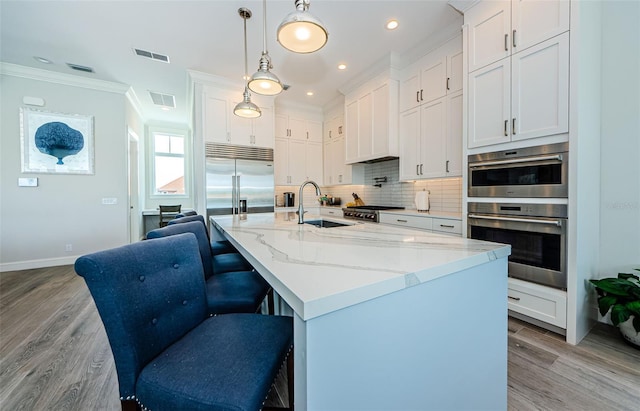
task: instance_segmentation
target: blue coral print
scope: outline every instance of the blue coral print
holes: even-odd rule
[[[81,151],[84,146],[84,138],[81,132],[72,128],[61,122],[50,122],[42,125],[38,128],[35,134],[35,142],[36,146],[40,152],[50,155],[58,159],[57,165],[62,165],[65,157],[76,154]]]

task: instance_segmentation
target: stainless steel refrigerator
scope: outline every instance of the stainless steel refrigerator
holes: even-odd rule
[[[248,213],[274,212],[274,182],[273,149],[206,143],[206,175],[207,215],[214,215]]]

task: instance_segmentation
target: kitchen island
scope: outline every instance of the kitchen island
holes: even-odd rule
[[[510,246],[369,223],[359,223],[333,218],[329,219],[351,225],[341,227],[321,228],[307,224],[298,225],[295,212],[211,217],[212,235],[221,235],[229,239],[294,311],[295,406],[297,410],[328,410],[507,409],[507,258],[510,252]],[[306,214],[305,221],[316,220],[323,217]]]

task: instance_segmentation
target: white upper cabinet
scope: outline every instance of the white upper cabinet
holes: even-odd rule
[[[509,37],[511,28],[511,0],[487,0],[479,3],[474,6],[464,14],[465,23],[468,24],[468,71],[471,72],[508,56],[510,51]]]
[[[462,176],[462,101],[463,67],[462,39],[459,35],[425,56],[415,65],[401,74],[401,105],[410,106],[407,110],[401,111],[399,121],[400,159],[399,179],[403,181],[458,176]],[[417,84],[416,78],[420,78],[418,91],[406,89]],[[416,77],[416,67],[420,67],[420,74]]]
[[[570,18],[570,0],[512,0],[511,25],[511,43],[512,53],[516,53],[569,30]]]
[[[569,0],[491,0],[478,3],[465,13],[465,24],[468,24],[468,71],[472,72],[508,56],[569,30],[569,16],[570,4]]]
[[[275,116],[275,136],[279,138],[291,138],[297,140],[305,140],[318,142],[322,141],[322,121],[306,119],[284,113],[277,113]]]
[[[521,140],[567,133],[569,120],[569,0],[514,0],[510,1],[481,1],[465,13],[465,23],[468,27],[468,147],[473,148]]]
[[[568,133],[569,109],[569,33],[565,33],[515,54],[510,58],[498,61],[473,72],[469,73],[468,89],[468,144],[470,148],[564,133]]]
[[[204,140],[208,142],[225,143],[241,145],[253,145],[263,147],[274,148],[274,125],[273,110],[269,107],[261,106],[262,116],[254,119],[241,118],[233,114],[233,110],[241,97],[236,93],[221,89],[216,89],[212,87],[204,87],[203,94],[203,130]]]
[[[399,177],[400,181],[459,176],[462,176],[462,90],[422,105],[416,108],[408,110],[400,114],[400,164]]]
[[[403,70],[400,75],[400,97],[399,108],[400,112],[416,107],[462,89],[462,38],[458,36]]]
[[[387,73],[371,80],[345,97],[346,114],[345,122],[346,128],[346,163],[354,163],[389,157],[398,157],[398,81],[391,78]]]
[[[298,185],[307,179],[311,179],[322,185],[323,173],[323,161],[322,138],[323,140],[321,114],[315,115],[311,113],[291,112],[284,109],[275,114],[275,129],[276,137],[274,154],[275,180],[277,185]]]

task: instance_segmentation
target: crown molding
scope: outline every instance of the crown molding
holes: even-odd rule
[[[232,81],[224,77],[219,76],[193,70],[187,70],[192,82],[198,83],[206,85],[214,86],[231,90],[236,90],[239,88],[244,88],[244,84],[239,81]]]
[[[130,86],[125,84],[96,79],[92,79],[69,74],[56,72],[8,63],[4,62],[0,62],[0,74],[9,76],[25,78],[33,80],[50,82],[63,85],[79,87],[101,91],[124,94],[129,90]]]

